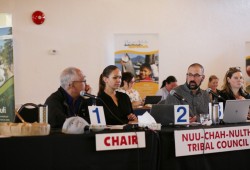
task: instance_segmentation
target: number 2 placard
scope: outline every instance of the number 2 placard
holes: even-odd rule
[[[101,106],[88,106],[89,113],[91,125],[106,125],[106,122],[104,114],[103,107]]]
[[[189,105],[174,105],[174,111],[175,117],[174,115],[175,119],[175,125],[185,124],[189,124]]]

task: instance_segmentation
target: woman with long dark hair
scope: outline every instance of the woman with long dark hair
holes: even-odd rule
[[[122,78],[121,72],[117,67],[113,65],[110,65],[105,68],[100,76],[99,81],[99,88],[98,97],[103,101],[99,104],[103,105],[105,114],[106,122],[109,125],[125,124],[129,123],[136,122],[138,121],[136,116],[133,112],[132,105],[130,99],[128,95],[124,93],[116,91],[120,86],[121,82],[121,76]]]
[[[156,96],[162,96],[162,99],[160,100],[165,100],[169,94],[171,90],[178,86],[177,81],[177,79],[173,76],[168,76],[162,83],[161,88],[157,91]]]

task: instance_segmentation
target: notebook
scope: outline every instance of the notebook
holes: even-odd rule
[[[155,104],[153,105],[152,106],[152,107],[150,111],[151,116],[154,118],[157,123],[161,123],[162,125],[163,126],[174,125],[174,105],[159,104]]]
[[[227,100],[225,105],[223,121],[227,123],[235,123],[246,122],[249,109],[250,103],[250,99],[245,99],[247,100]]]
[[[146,96],[144,105],[149,104],[156,104],[161,101],[162,96]]]

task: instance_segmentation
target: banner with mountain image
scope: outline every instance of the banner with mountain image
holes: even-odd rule
[[[158,83],[159,79],[159,61],[158,38],[158,34],[115,34],[115,65],[120,68],[121,72],[131,72],[135,77],[135,85],[132,87],[138,91],[143,100],[146,96],[155,95],[159,87]]]
[[[14,118],[15,113],[14,92],[14,80],[13,61],[13,45],[12,32],[11,19],[11,15],[7,14],[1,14],[0,12],[0,122],[12,122]]]

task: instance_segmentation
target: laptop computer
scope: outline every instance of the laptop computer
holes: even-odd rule
[[[174,125],[174,105],[159,104],[155,104],[153,105],[152,106],[152,107],[150,111],[151,116],[154,118],[157,123],[161,123],[162,125],[163,126]]]
[[[149,104],[156,104],[161,101],[162,96],[146,96],[145,99],[144,105]]]
[[[246,122],[249,109],[250,103],[250,99],[245,99],[247,100],[227,100],[225,105],[223,121],[226,123],[235,123]]]

